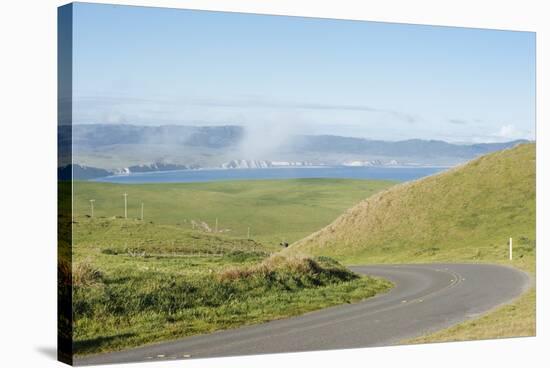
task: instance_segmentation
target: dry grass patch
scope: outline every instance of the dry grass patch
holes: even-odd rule
[[[405,343],[415,344],[420,343],[447,342],[487,339],[532,336],[536,336],[536,297],[535,290],[531,289],[513,303],[502,306],[487,314],[482,317],[462,323],[440,331],[424,336],[405,341]]]
[[[246,267],[236,267],[234,266],[226,269],[219,273],[218,277],[220,281],[231,281],[243,279],[255,276],[264,277],[270,274],[281,272],[285,272],[303,274],[309,273],[313,274],[317,274],[323,271],[322,267],[313,258],[302,256],[291,256],[287,257],[279,255],[274,255],[257,264]]]
[[[87,286],[99,283],[103,276],[100,270],[99,270],[92,265],[90,261],[86,260],[81,262],[73,264],[72,271],[72,282],[74,286]]]

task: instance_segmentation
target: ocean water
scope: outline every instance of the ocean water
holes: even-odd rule
[[[444,167],[353,167],[337,166],[335,167],[308,167],[248,169],[206,169],[153,172],[111,176],[97,179],[93,181],[127,184],[160,183],[195,182],[204,182],[234,180],[248,180],[320,178],[360,179],[383,180],[390,180],[402,182],[418,179],[448,169]]]

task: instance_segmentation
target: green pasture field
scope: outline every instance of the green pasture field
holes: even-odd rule
[[[76,209],[73,223],[72,272],[74,319],[74,348],[79,355],[109,351],[292,316],[338,304],[354,302],[388,290],[392,284],[383,280],[355,275],[329,257],[282,257],[275,254],[281,249],[280,242],[296,240],[327,224],[347,208],[393,183],[374,181],[312,179],[299,180],[228,182],[181,184],[124,185],[89,182],[74,183]],[[128,193],[128,219],[124,218],[123,193]],[[91,217],[90,199],[94,199],[94,218]],[[144,219],[140,220],[142,200],[144,204]],[[214,224],[218,218],[217,232]]]

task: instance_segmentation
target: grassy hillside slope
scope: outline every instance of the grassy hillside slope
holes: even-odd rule
[[[534,272],[535,232],[535,144],[522,144],[512,149],[504,150],[481,157],[444,173],[393,187],[374,195],[351,208],[325,228],[295,243],[289,248],[289,252],[332,256],[347,263],[385,263],[451,261],[505,261],[508,255],[507,240],[513,236],[516,259],[519,266]]]
[[[396,186],[375,195],[354,206],[328,226],[292,245],[286,251],[290,253],[303,253],[332,256],[348,264],[436,262],[440,261],[457,262],[488,262],[510,265],[528,272],[534,277],[535,269],[535,182],[535,144],[523,144],[512,149],[505,150],[484,156],[447,172],[413,182]],[[428,335],[406,341],[406,343],[422,343],[536,335],[536,293],[534,287],[518,299],[483,316]],[[510,236],[514,238],[514,260],[509,262],[507,242]]]

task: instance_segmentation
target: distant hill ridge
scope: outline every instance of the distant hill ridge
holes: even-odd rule
[[[80,124],[72,126],[73,134],[73,144],[80,145],[87,147],[98,147],[119,144],[157,144],[203,146],[213,148],[230,146],[238,143],[242,138],[244,130],[242,127],[229,125],[225,126],[194,126],[174,125],[152,126],[144,126],[125,124]]]
[[[429,260],[446,260],[507,259],[507,242],[510,237],[514,238],[523,255],[534,251],[535,243],[535,144],[531,143],[485,155],[446,172],[412,182],[397,185],[370,197],[351,208],[326,227],[291,245],[287,252],[332,256],[352,263],[356,260],[371,262],[417,262]]]
[[[529,141],[523,140],[518,140],[501,143],[454,144],[439,140],[433,140],[413,139],[397,141],[391,141],[373,140],[361,138],[345,137],[329,135],[320,135],[318,136],[298,136],[294,142],[294,146],[297,150],[330,152],[353,153],[369,154],[377,156],[390,156],[399,157],[403,156],[424,157],[435,157],[439,156],[463,158],[472,158],[480,155],[514,146]]]
[[[246,127],[234,125],[218,126],[186,126],[182,125],[144,126],[125,124],[84,124],[69,126],[60,126],[59,133],[60,151],[73,153],[74,164],[112,171],[142,165],[154,165],[160,162],[191,167],[217,168],[228,162],[249,161],[309,162],[315,165],[341,165],[347,162],[397,162],[404,165],[453,166],[487,153],[511,147],[528,141],[520,140],[501,143],[457,144],[436,140],[413,139],[400,141],[387,141],[329,135],[293,135],[277,140],[278,144],[274,145],[268,131],[263,135],[259,132],[250,133]]]

